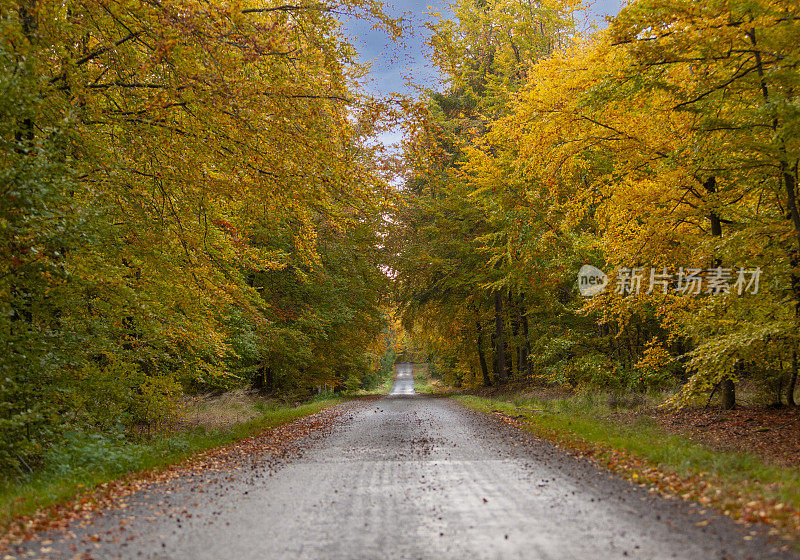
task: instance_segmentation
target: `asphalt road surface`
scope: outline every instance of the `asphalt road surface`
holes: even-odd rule
[[[395,380],[389,394],[390,396],[401,395],[414,395],[413,364],[407,363],[400,363],[395,366]]]
[[[325,432],[305,437],[299,452],[281,461],[256,462],[223,473],[189,476],[151,487],[132,496],[124,508],[99,513],[86,527],[72,526],[70,538],[51,531],[11,553],[13,557],[88,558],[277,560],[303,558],[337,559],[432,558],[472,559],[639,558],[648,559],[797,558],[776,548],[778,544],[718,514],[693,512],[697,507],[676,499],[663,499],[496,419],[470,411],[451,400],[414,395],[410,365],[400,364],[393,393],[381,399],[340,405],[340,413]]]

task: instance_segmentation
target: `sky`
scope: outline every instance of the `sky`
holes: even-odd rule
[[[367,92],[377,96],[384,96],[390,93],[400,93],[414,96],[419,92],[410,82],[418,87],[440,89],[435,70],[426,59],[427,48],[424,44],[430,36],[424,23],[436,20],[427,14],[433,11],[438,12],[444,16],[452,14],[444,0],[411,0],[397,1],[387,0],[384,7],[391,17],[405,16],[411,26],[411,34],[404,38],[404,44],[400,45],[393,43],[382,30],[371,29],[371,25],[359,20],[344,21],[344,30],[359,53],[359,62],[371,62],[372,69],[364,85]],[[615,15],[621,7],[622,0],[596,0],[586,11],[584,29],[588,29],[590,24],[602,25],[606,15]],[[399,142],[400,134],[397,130],[383,134],[379,141],[388,146]]]

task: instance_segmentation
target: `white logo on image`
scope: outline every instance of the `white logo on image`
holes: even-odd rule
[[[598,294],[604,291],[609,281],[608,276],[601,270],[591,265],[583,265],[578,274],[578,288],[582,296],[590,297]]]

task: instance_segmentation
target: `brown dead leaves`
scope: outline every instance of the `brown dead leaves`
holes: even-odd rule
[[[746,406],[730,411],[725,411],[714,408],[708,409],[688,409],[680,411],[652,410],[646,413],[670,432],[681,434],[693,440],[721,450],[754,453],[765,459],[782,465],[795,467],[800,463],[800,410],[786,407],[782,408],[769,408],[761,406]]]
[[[160,485],[166,485],[175,479],[199,474],[218,473],[223,477],[225,472],[244,467],[274,467],[300,451],[303,439],[312,434],[323,433],[332,427],[335,420],[349,409],[349,405],[338,405],[278,427],[265,429],[260,433],[232,444],[197,453],[179,463],[153,470],[135,473],[114,481],[102,484],[65,503],[44,508],[31,515],[16,519],[11,524],[6,533],[0,536],[0,553],[4,553],[10,545],[33,539],[40,531],[62,531],[69,536],[69,527],[90,525],[97,514],[108,508],[124,509],[128,507],[128,498],[134,493]]]
[[[676,498],[697,503],[700,508],[712,508],[743,524],[766,524],[771,535],[780,537],[787,541],[800,542],[800,509],[770,497],[770,487],[757,481],[751,481],[747,485],[723,480],[709,473],[681,474],[657,465],[630,452],[613,448],[607,444],[589,442],[568,434],[551,430],[544,430],[527,420],[524,415],[511,416],[495,409],[492,414],[505,423],[515,427],[531,431],[566,448],[575,456],[585,458],[616,473],[634,483],[648,488],[650,492],[669,498]]]

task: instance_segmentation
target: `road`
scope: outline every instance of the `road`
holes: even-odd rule
[[[400,363],[395,366],[395,379],[392,387],[389,393],[390,396],[403,395],[414,395],[413,364],[407,363]]]
[[[410,366],[400,364],[392,393],[382,399],[345,404],[330,428],[305,438],[298,452],[281,461],[254,462],[222,473],[198,474],[155,485],[130,497],[124,509],[112,509],[98,514],[84,527],[72,526],[73,539],[56,532],[44,534],[14,553],[52,558],[72,558],[84,552],[87,558],[206,559],[319,559],[438,558],[452,559],[759,558],[797,558],[777,551],[764,537],[719,515],[694,513],[692,504],[658,497],[552,445],[491,417],[468,410],[452,400],[414,394]]]

